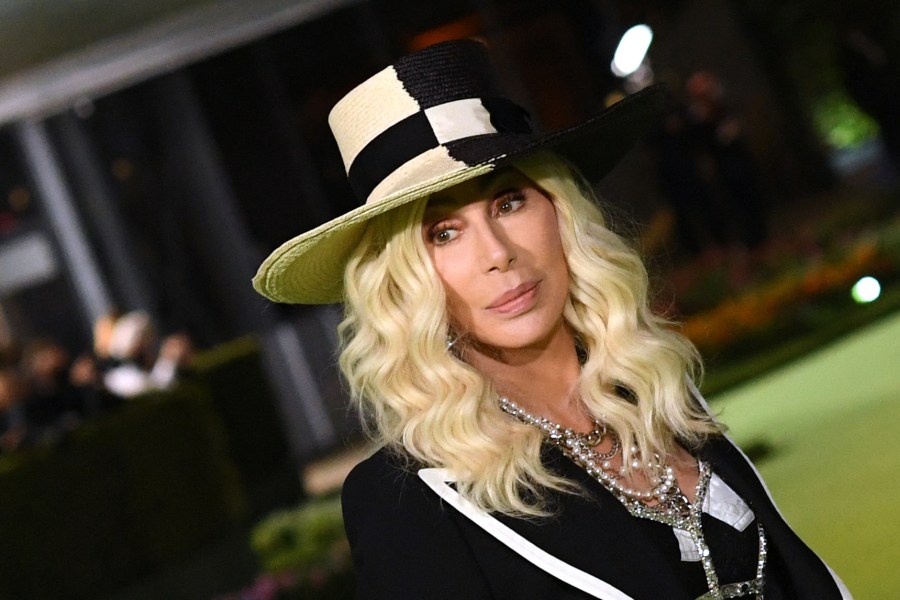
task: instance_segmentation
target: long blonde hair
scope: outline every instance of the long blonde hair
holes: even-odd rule
[[[339,329],[342,345],[340,365],[369,436],[378,444],[388,446],[426,465],[447,468],[456,475],[460,492],[483,509],[521,515],[546,515],[545,492],[549,489],[578,492],[574,485],[546,470],[539,457],[543,438],[538,430],[510,418],[499,409],[497,394],[491,382],[447,348],[449,320],[443,287],[426,251],[421,228],[427,197],[371,220],[345,271],[345,318]],[[564,161],[551,154],[538,154],[514,164],[554,201],[570,276],[570,297],[562,315],[586,353],[579,384],[580,399],[592,415],[602,418],[620,436],[628,465],[633,444],[645,456],[669,454],[677,442],[693,446],[718,429],[690,397],[687,378],[698,379],[702,370],[699,356],[691,343],[648,307],[648,278],[641,259],[621,237],[610,231],[585,185]]]

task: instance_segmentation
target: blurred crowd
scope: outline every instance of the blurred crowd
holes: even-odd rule
[[[724,85],[716,75],[707,71],[696,71],[688,77],[681,89],[673,88],[669,105],[656,136],[658,172],[662,192],[670,202],[675,215],[678,238],[681,245],[688,253],[697,255],[707,251],[736,247],[751,251],[767,239],[766,208],[761,185],[759,167],[745,134],[743,119],[726,103]]]
[[[109,314],[98,320],[94,327],[94,348],[74,357],[61,343],[51,338],[36,339],[23,344],[9,343],[0,349],[0,452],[9,452],[29,445],[54,443],[87,420],[117,407],[127,400],[149,391],[169,388],[191,368],[193,344],[188,334],[176,333],[159,340],[149,314],[142,311],[133,311],[123,315]]]

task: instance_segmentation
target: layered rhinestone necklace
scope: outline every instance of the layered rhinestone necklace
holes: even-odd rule
[[[631,447],[632,469],[645,468],[652,489],[641,491],[622,483],[628,472],[625,465],[614,471],[611,460],[621,451],[621,443],[616,433],[608,431],[605,424],[595,420],[593,428],[588,434],[578,433],[542,417],[532,415],[507,398],[501,397],[499,401],[502,409],[522,422],[539,428],[550,443],[556,446],[608,489],[630,510],[649,511],[660,516],[668,524],[682,528],[690,512],[690,504],[678,488],[673,468],[664,464],[658,456],[642,465],[637,448]],[[608,434],[611,439],[611,449],[601,454],[595,449]]]
[[[767,554],[765,533],[758,521],[759,549],[756,578],[750,581],[720,585],[713,565],[710,551],[704,539],[701,518],[703,502],[707,493],[712,472],[707,462],[698,461],[699,473],[695,500],[692,504],[678,487],[673,467],[665,464],[658,455],[642,463],[638,448],[631,446],[631,468],[646,472],[651,489],[642,491],[623,483],[629,472],[624,465],[616,470],[611,461],[621,450],[621,441],[614,431],[609,431],[605,423],[595,420],[589,433],[579,433],[544,418],[533,415],[505,397],[499,397],[499,405],[502,410],[524,423],[539,428],[548,442],[560,448],[563,453],[600,483],[622,503],[632,516],[656,521],[688,532],[699,553],[709,591],[697,600],[715,600],[755,596],[759,600],[763,598],[763,576]],[[610,449],[601,453],[595,449],[609,435],[611,442]]]

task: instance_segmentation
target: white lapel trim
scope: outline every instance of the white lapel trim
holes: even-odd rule
[[[744,459],[751,467],[773,506],[781,518],[787,522],[774,500],[771,493],[761,475],[754,464],[746,455],[740,447],[726,433],[725,436],[729,441],[738,451]],[[696,399],[716,423],[718,421],[698,388],[690,378],[686,378],[690,390]],[[853,600],[853,597],[846,586],[840,578],[820,556],[819,558],[826,567],[834,580],[841,594],[843,600]]]
[[[739,495],[735,492],[719,477],[717,473],[713,472],[710,479],[708,489],[702,505],[702,511],[742,533],[755,518],[754,513]],[[699,550],[688,531],[674,527],[672,530],[678,542],[682,561],[689,562],[696,562],[701,560]]]
[[[607,600],[633,600],[630,596],[609,584],[559,559],[543,550],[507,526],[459,495],[459,493],[446,483],[454,480],[446,469],[425,468],[418,471],[418,476],[436,493],[446,502],[505,545],[539,568],[551,575],[596,598]]]

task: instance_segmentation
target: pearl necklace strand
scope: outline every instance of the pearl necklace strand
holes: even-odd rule
[[[499,397],[500,409],[526,424],[539,428],[550,442],[559,447],[576,462],[584,467],[588,474],[597,479],[621,499],[646,505],[653,502],[662,507],[673,516],[686,514],[689,505],[677,486],[673,467],[662,464],[658,455],[643,465],[650,476],[651,489],[642,491],[622,483],[622,479],[629,473],[625,465],[615,471],[610,460],[622,450],[618,435],[608,430],[606,424],[594,419],[592,430],[586,434],[573,431],[547,419],[533,415],[505,397]],[[600,444],[608,433],[612,439],[612,448],[603,454],[593,448]],[[632,468],[639,469],[642,465],[638,448],[631,446]]]

